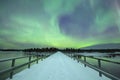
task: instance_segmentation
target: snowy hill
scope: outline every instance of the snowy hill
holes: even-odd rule
[[[32,66],[31,67],[30,69],[26,69],[17,74],[13,76],[13,79],[6,79],[9,80],[110,80],[110,79],[104,76],[100,77],[99,78],[99,73],[96,71],[88,67],[83,67],[85,66],[81,63],[77,63],[77,61],[72,59],[69,57],[60,52],[58,52],[54,54],[42,61],[39,61],[39,64],[36,64]]]
[[[109,44],[103,44],[95,45],[87,47],[82,48],[84,49],[120,49],[120,43],[116,44],[118,43],[113,43]]]

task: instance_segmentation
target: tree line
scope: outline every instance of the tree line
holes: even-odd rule
[[[50,48],[36,48],[22,49],[0,49],[0,51],[17,51],[30,52],[55,52],[59,51],[64,52],[81,52],[81,53],[86,52],[93,53],[91,52],[96,52],[107,53],[111,53],[112,51],[112,53],[116,52],[120,52],[120,49],[79,49],[71,48],[67,48],[61,49],[52,47]]]

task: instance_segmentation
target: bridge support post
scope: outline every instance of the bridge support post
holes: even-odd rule
[[[38,64],[38,58],[39,54],[37,52],[37,57],[36,55],[37,59],[36,63]]]
[[[38,59],[39,59],[37,54],[37,59],[36,63],[38,64]]]
[[[84,56],[84,62],[86,62],[86,56]],[[86,64],[83,65],[86,67]]]
[[[101,61],[102,60],[98,59],[98,67],[101,68]],[[100,72],[99,71],[99,76],[102,77],[102,73]]]
[[[13,59],[12,62],[11,67],[14,67],[15,65],[15,59]],[[14,78],[13,77],[13,75],[14,71],[11,71],[10,75],[10,79]]]
[[[30,66],[31,56],[29,56],[29,61],[28,68],[30,68]]]

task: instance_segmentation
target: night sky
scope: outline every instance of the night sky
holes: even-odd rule
[[[0,0],[0,48],[19,48],[44,47],[71,48],[80,48],[94,45],[103,44],[116,43],[120,43],[120,0]]]

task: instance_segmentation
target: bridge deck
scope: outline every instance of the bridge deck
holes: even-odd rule
[[[99,77],[99,72],[96,71],[88,67],[83,67],[85,66],[81,63],[77,63],[77,61],[72,59],[69,57],[65,55],[60,52],[58,52],[54,54],[47,58],[41,62],[38,63],[40,64],[36,64],[32,66],[31,67],[30,69],[26,69],[22,71],[21,72],[14,75],[13,78],[14,79],[6,79],[9,80],[112,80],[108,78],[103,75],[102,77]]]

